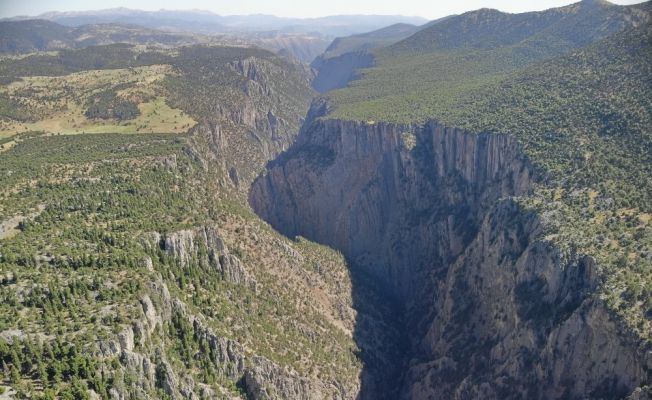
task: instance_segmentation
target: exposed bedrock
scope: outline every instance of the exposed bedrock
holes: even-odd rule
[[[543,226],[538,214],[522,209],[512,197],[527,193],[540,178],[528,162],[516,140],[506,135],[469,133],[433,122],[416,126],[319,119],[326,111],[326,104],[315,103],[295,145],[268,166],[267,174],[256,179],[249,196],[252,207],[276,229],[289,236],[300,235],[340,250],[361,273],[372,278],[397,304],[402,314],[400,332],[391,339],[403,341],[404,355],[394,360],[401,365],[392,373],[363,381],[362,398],[381,398],[379,391],[392,385],[398,391],[390,396],[408,399],[445,398],[469,399],[482,398],[621,398],[651,382],[652,353],[607,312],[594,293],[600,284],[598,268],[591,257],[565,252],[542,239]],[[360,347],[382,352],[368,343],[369,327],[359,336]],[[392,375],[396,381],[377,384]],[[369,374],[375,366],[366,365]]]
[[[302,132],[296,145],[271,164],[267,175],[254,183],[250,195],[250,201],[255,210],[276,228],[289,236],[302,235],[341,250],[350,260],[391,286],[402,296],[412,293],[424,281],[419,272],[448,265],[453,258],[459,255],[475,233],[485,209],[499,198],[529,190],[533,174],[519,154],[516,142],[506,136],[468,134],[433,123],[421,127],[328,120],[316,122]]]

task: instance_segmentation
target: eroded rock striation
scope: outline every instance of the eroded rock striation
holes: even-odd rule
[[[384,386],[377,381],[388,378],[375,376],[362,387],[361,398],[380,398],[382,387],[394,386],[398,390],[388,398],[422,399],[429,398],[622,398],[650,382],[649,349],[615,320],[594,294],[601,281],[593,258],[562,250],[543,239],[544,225],[540,216],[521,207],[512,197],[528,193],[536,183],[545,180],[527,160],[517,142],[511,136],[484,133],[476,134],[430,122],[420,126],[327,119],[327,104],[316,102],[294,146],[270,165],[267,172],[253,184],[249,197],[252,207],[275,228],[290,236],[301,235],[340,250],[357,269],[372,277],[387,290],[388,298],[396,298],[404,314],[402,338],[408,346],[395,382]]]

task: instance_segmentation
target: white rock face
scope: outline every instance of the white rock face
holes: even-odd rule
[[[147,332],[148,336],[152,334],[157,327],[162,325],[161,317],[157,313],[155,308],[149,296],[145,294],[140,300],[145,318],[147,328]]]
[[[134,348],[134,331],[129,327],[125,329],[118,335],[118,337],[120,345],[123,350],[132,351]]]
[[[223,279],[231,283],[238,284],[248,287],[255,292],[256,290],[256,281],[247,271],[245,267],[239,259],[234,255],[229,253],[228,249],[224,242],[220,237],[216,228],[207,226],[190,230],[186,230],[175,232],[167,236],[163,242],[163,248],[167,254],[174,257],[179,260],[183,267],[195,259],[200,263],[213,266],[221,273]],[[200,250],[202,247],[206,249],[205,256],[202,258]]]

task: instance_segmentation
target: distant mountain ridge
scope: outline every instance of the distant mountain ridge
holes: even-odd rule
[[[36,20],[0,21],[0,53],[9,53],[16,54],[65,49],[72,49],[104,44],[121,43],[153,45],[168,47],[196,44],[218,44],[228,42],[233,44],[235,39],[224,40],[218,36],[210,36],[193,34],[181,32],[167,32],[135,25],[114,23],[87,25],[76,27],[64,26],[51,21],[38,19]]]
[[[369,50],[375,48],[386,46],[408,37],[420,30],[420,26],[403,23],[399,23],[373,31],[344,37],[338,37],[331,43],[321,57],[324,59],[336,57],[348,52]]]
[[[370,31],[397,23],[422,24],[427,22],[426,18],[395,15],[339,15],[314,18],[286,18],[263,14],[223,16],[208,11],[196,10],[185,10],[173,11],[169,10],[149,11],[135,10],[124,8],[116,8],[96,11],[70,12],[49,12],[40,15],[36,18],[49,20],[63,25],[74,26],[103,23],[130,23],[153,28],[169,30],[173,29],[201,33],[223,33],[241,31],[249,32],[278,30],[285,33],[312,32],[333,36],[343,36]],[[30,19],[35,17],[21,17],[11,19]]]
[[[419,25],[428,21],[424,18],[386,15],[344,15],[315,18],[285,18],[262,14],[233,16],[223,16],[200,10],[178,11],[145,11],[123,8],[78,12],[48,12],[35,17],[19,16],[0,20],[0,53],[22,53],[82,47],[86,45],[107,44],[121,42],[170,46],[216,42],[214,35],[222,35],[217,44],[234,44],[249,43],[309,63],[325,50],[334,37],[340,37],[372,31],[395,24]],[[79,40],[80,33],[76,29],[94,30],[88,26],[104,26],[99,31],[90,33],[97,41]],[[109,35],[105,28],[111,26],[129,26],[129,29],[119,29]],[[139,27],[138,33],[134,27]]]
[[[368,67],[373,64],[373,57],[369,54],[372,50],[388,46],[407,38],[425,27],[430,26],[434,21],[427,24],[417,26],[403,23],[394,24],[374,31],[343,37],[336,38],[323,53],[312,61],[311,66],[317,70],[317,74],[313,82],[313,88],[320,92],[326,92],[333,89],[343,87],[354,78],[357,69]]]
[[[255,32],[239,34],[201,34],[182,31],[166,31],[133,24],[117,23],[104,23],[84,25],[77,27],[66,26],[47,20],[38,19],[34,20],[8,20],[0,21],[0,54],[20,54],[67,49],[77,49],[91,46],[124,43],[136,45],[144,45],[168,48],[198,44],[221,45],[254,45],[306,63],[310,62],[324,50],[330,42],[330,38],[319,34],[268,32]]]

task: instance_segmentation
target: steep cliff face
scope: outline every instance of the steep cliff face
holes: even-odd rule
[[[318,72],[312,83],[313,88],[319,92],[322,93],[335,89],[345,87],[356,75],[356,70],[373,66],[373,56],[367,52],[363,51],[345,53],[335,57],[325,59],[320,56],[311,64]]]
[[[522,193],[531,186],[532,174],[513,140],[506,136],[473,135],[432,123],[423,127],[328,120],[315,122],[302,132],[297,145],[273,163],[266,177],[259,179],[251,189],[250,200],[255,210],[283,233],[292,236],[300,234],[339,249],[355,263],[394,288],[403,296],[412,293],[423,277],[416,276],[426,262],[433,265],[446,265],[461,252],[477,228],[484,209],[500,197]]]
[[[274,57],[262,57],[252,56],[231,61],[222,66],[228,77],[228,86],[214,88],[210,93],[215,98],[207,100],[205,104],[201,103],[196,107],[202,109],[201,113],[188,105],[188,111],[200,114],[196,119],[200,122],[193,128],[192,132],[207,138],[213,155],[222,161],[236,187],[246,189],[268,160],[275,158],[280,152],[288,148],[295,139],[314,93],[309,85],[312,74],[307,67],[302,64],[283,61]],[[201,78],[203,71],[193,71]],[[214,82],[219,82],[218,78],[214,78]]]
[[[426,332],[415,341],[415,354],[404,380],[402,398],[500,398],[623,398],[638,386],[649,381],[644,352],[637,342],[611,318],[601,303],[591,296],[598,284],[597,267],[592,258],[564,252],[539,239],[542,227],[539,217],[525,212],[510,199],[499,202],[486,214],[476,235],[430,289],[429,299],[432,305],[427,316],[416,317]]]
[[[521,208],[510,196],[526,194],[540,178],[525,158],[517,142],[507,135],[473,134],[432,122],[421,126],[318,119],[326,110],[325,104],[316,104],[295,145],[270,165],[267,174],[256,181],[249,194],[252,207],[278,230],[290,236],[299,235],[337,248],[359,269],[372,276],[397,300],[404,316],[401,340],[409,344],[402,369],[405,373],[393,383],[401,398],[579,398],[588,397],[619,398],[650,381],[645,349],[613,320],[593,294],[598,284],[597,267],[591,258],[565,253],[542,239],[543,225],[538,216]],[[379,389],[363,382],[362,397],[377,398]]]

